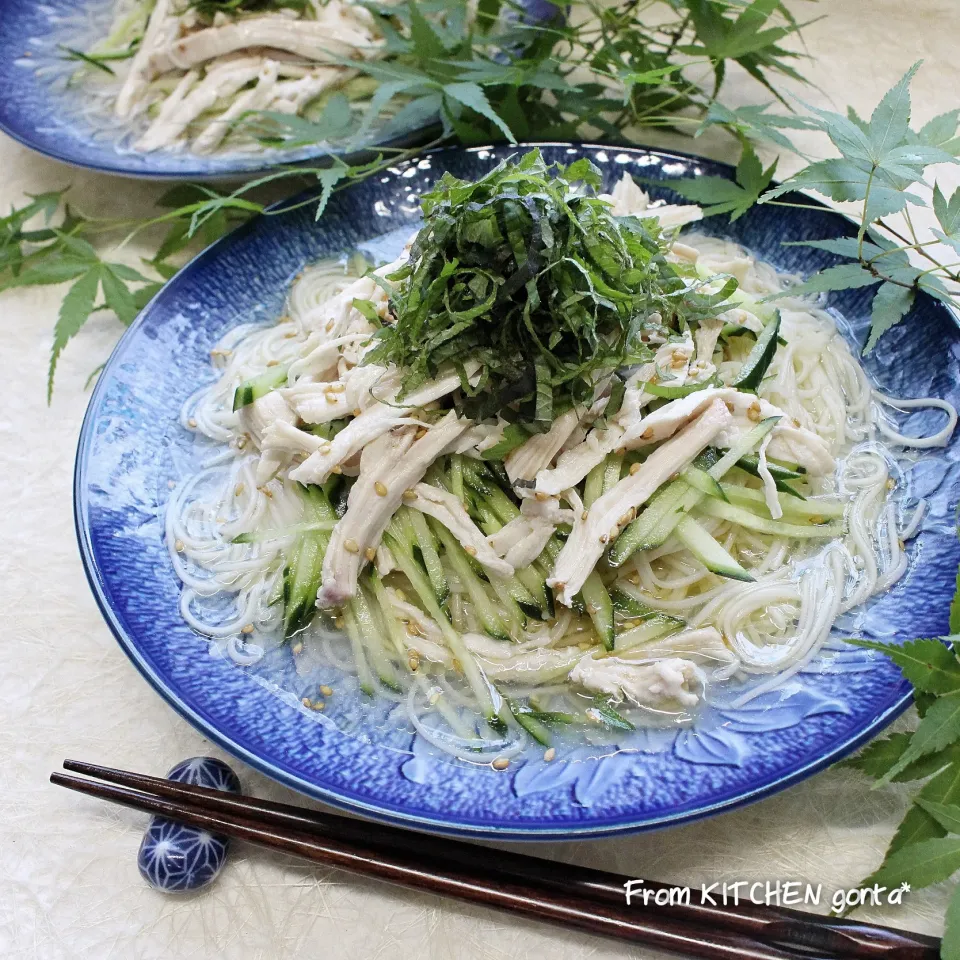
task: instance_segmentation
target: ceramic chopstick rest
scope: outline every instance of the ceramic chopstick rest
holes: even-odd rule
[[[138,864],[141,875],[153,887],[164,892],[187,892],[199,889],[211,883],[219,873],[225,863],[229,846],[229,838],[159,816],[153,816],[138,850]],[[167,778],[178,782],[212,788],[226,792],[241,794],[241,785],[234,771],[224,762],[212,757],[195,757],[182,761],[169,771]]]

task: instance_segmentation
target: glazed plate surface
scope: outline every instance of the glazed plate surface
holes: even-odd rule
[[[734,695],[721,692],[690,727],[628,733],[614,745],[573,746],[548,764],[534,748],[503,772],[437,755],[408,728],[391,701],[363,702],[350,675],[292,655],[289,645],[272,647],[252,666],[239,667],[219,646],[195,634],[179,616],[180,587],[164,544],[164,512],[171,485],[194,473],[212,450],[179,425],[181,402],[215,376],[208,353],[229,329],[242,322],[279,317],[290,281],[306,264],[359,247],[387,260],[419,222],[419,197],[445,170],[472,180],[515,151],[505,147],[439,151],[335,195],[319,224],[309,208],[259,218],[212,246],[174,278],[125,334],[95,387],[79,444],[74,507],[82,555],[97,601],[122,646],[153,687],[196,727],[235,755],[281,782],[335,805],[400,825],[453,834],[528,839],[602,836],[683,822],[755,800],[820,770],[875,735],[909,704],[909,688],[887,659],[842,643],[849,634],[900,640],[944,634],[960,554],[954,509],[960,482],[960,436],[944,449],[925,451],[903,476],[908,504],[923,497],[928,505],[919,535],[909,544],[910,570],[893,589],[843,618],[826,648],[801,673],[740,708],[731,707]],[[960,331],[948,310],[922,294],[912,312],[866,360],[866,369],[884,392],[901,397],[938,396],[960,405]],[[812,248],[782,246],[780,241],[829,237],[852,232],[849,223],[833,212],[762,206],[730,225],[724,217],[705,221],[704,231],[733,238],[782,270],[808,274],[838,259]],[[607,189],[625,172],[652,179],[733,174],[725,165],[676,154],[593,146],[544,145],[546,160],[566,162],[587,155],[603,170]],[[845,317],[851,342],[864,343],[869,319],[869,290],[832,293],[828,303]],[[329,715],[305,709],[299,699],[314,692],[319,677],[336,688],[338,705]],[[918,436],[942,427],[943,413],[925,409],[900,418],[901,429]],[[668,189],[652,187],[654,198],[675,199]]]

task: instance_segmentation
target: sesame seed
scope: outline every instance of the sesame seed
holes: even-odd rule
[[[264,495],[271,499],[274,497],[272,491],[265,486],[263,486],[258,488]]]
[[[347,538],[344,543],[344,549],[353,554],[358,554],[360,551],[359,545],[357,544],[355,540]]]
[[[417,431],[415,435],[416,440],[422,439],[428,433],[427,428],[421,426]]]
[[[378,496],[386,497],[388,493],[388,489],[385,484],[380,481],[375,481],[374,488]]]
[[[337,403],[338,399],[336,395],[330,392],[325,392],[325,399],[328,404],[333,405]]]
[[[402,499],[407,502],[412,502],[416,500],[418,496],[415,490],[411,488],[404,491],[402,495]]]
[[[369,562],[373,562],[376,557],[376,550],[372,547],[368,547],[364,552],[365,557]]]
[[[339,475],[343,473],[342,468],[338,463],[331,468],[331,473]]]
[[[362,411],[359,407],[353,409],[352,413],[354,417],[358,417],[361,415]]]
[[[339,629],[343,629],[344,625],[344,621],[342,616],[338,616],[334,618],[334,625]]]
[[[303,643],[299,641],[292,646],[292,653],[296,656],[303,652]]]
[[[266,367],[271,368],[279,365],[279,361],[275,359],[272,359],[266,362]]]
[[[316,700],[311,705],[311,709],[318,711],[323,711],[325,708],[325,701]]]
[[[550,499],[548,495],[541,491],[536,491],[535,496],[536,500],[540,502],[544,502]]]
[[[297,334],[295,331],[290,331],[286,333],[285,332],[284,337],[286,339],[291,339],[296,338]]]
[[[617,456],[621,457],[625,455],[626,451],[625,445],[617,448],[615,452]]]
[[[637,462],[630,465],[629,472],[631,476],[636,474],[641,468],[641,463]]]
[[[499,757],[492,761],[491,765],[493,769],[500,771],[506,770],[509,767],[510,761],[507,757]]]
[[[175,543],[175,549],[178,553],[182,553],[185,549],[185,545],[183,541],[178,538]]]
[[[413,621],[408,621],[406,627],[407,635],[414,636],[423,636],[422,632],[418,624]]]
[[[653,438],[654,432],[652,427],[647,427],[641,435],[641,439],[648,440]]]
[[[599,537],[599,542],[602,543],[607,543],[609,538],[610,537],[606,534],[601,534]]]
[[[308,697],[301,698],[301,702],[304,707],[311,708],[312,706],[312,700]]]
[[[441,691],[436,690],[430,694],[429,701],[430,705],[435,705],[439,700],[441,696]]]
[[[245,486],[242,482],[236,485],[234,492],[235,496],[240,496],[244,492]]]
[[[187,421],[189,428],[195,428],[198,426],[198,422],[195,418],[191,418]]]
[[[543,757],[544,761],[549,762],[553,760],[556,756],[556,752],[555,748],[551,747],[545,751]]]
[[[325,697],[329,697],[333,695],[333,690],[329,685],[324,684],[319,687],[320,693]]]
[[[619,526],[614,526],[611,530],[610,535],[610,539],[612,540],[616,539],[619,533]]]
[[[334,326],[334,322],[331,318],[331,320],[329,320],[325,326],[325,331],[328,332],[332,331],[332,330]]]
[[[408,659],[408,667],[412,672],[416,672],[419,668],[420,662],[419,658],[411,655]]]
[[[896,486],[895,482],[892,478],[888,478],[886,482],[886,488],[889,490],[893,490]]]
[[[581,515],[581,520],[585,522],[588,518],[589,513],[588,510],[584,510]]]
[[[248,442],[248,438],[244,435],[239,438],[236,443],[238,450],[243,450],[246,446]]]
[[[459,659],[455,658],[452,661],[452,665],[455,672],[462,675],[464,671],[462,664]]]
[[[318,452],[324,455],[328,454],[332,449],[332,443],[329,441],[324,441],[318,448]]]
[[[241,630],[242,633],[248,635],[254,633],[254,628],[253,624],[247,623]]]
[[[465,551],[469,556],[474,557],[477,555],[477,549],[471,545],[466,545],[464,548]]]

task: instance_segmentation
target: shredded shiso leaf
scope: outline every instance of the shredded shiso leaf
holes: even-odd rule
[[[398,366],[404,373],[401,397],[451,365],[460,372],[462,390],[453,398],[458,414],[480,420],[496,415],[543,431],[570,406],[590,405],[597,387],[619,369],[652,358],[645,333],[669,338],[705,317],[715,316],[737,284],[732,279],[710,295],[666,259],[668,243],[655,220],[613,216],[611,203],[591,194],[601,188],[601,172],[586,158],[566,166],[545,164],[536,148],[516,162],[505,161],[476,182],[461,181],[448,173],[422,199],[424,223],[412,247],[408,263],[381,281],[389,293],[391,319],[375,334],[377,342],[363,362]],[[478,375],[466,376],[469,361],[479,365]]]

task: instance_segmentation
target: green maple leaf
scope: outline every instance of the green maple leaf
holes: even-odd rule
[[[850,640],[852,644],[862,648],[875,650],[886,654],[897,664],[906,679],[910,681],[917,690],[938,694],[950,693],[960,689],[960,663],[953,651],[938,639],[918,639],[900,645],[866,640]]]
[[[867,122],[852,112],[848,116],[808,106],[812,114],[811,122],[828,135],[841,156],[811,164],[761,198],[762,203],[795,189],[811,189],[838,201],[865,201],[864,222],[871,223],[883,216],[904,210],[908,202],[921,206],[926,205],[921,197],[908,191],[908,186],[921,181],[925,167],[931,163],[956,161],[951,153],[933,142],[948,135],[949,116],[940,117],[936,130],[929,132],[925,141],[909,127],[911,109],[909,85],[919,65],[919,61],[887,92]]]
[[[704,205],[704,216],[730,213],[733,222],[750,209],[758,200],[773,178],[777,164],[776,160],[765,170],[752,147],[746,143],[736,170],[736,183],[722,177],[709,176],[675,180],[660,181],[685,198]]]
[[[872,303],[870,332],[863,353],[870,353],[883,334],[902,320],[912,307],[916,296],[916,290],[912,287],[906,287],[890,282],[884,282],[879,288]]]
[[[913,889],[922,888],[947,879],[960,869],[960,838],[941,837],[918,842],[899,850],[887,859],[884,864],[871,878],[871,884],[876,883],[892,888],[908,882]]]
[[[960,737],[960,691],[955,691],[938,697],[931,705],[911,739],[910,744],[898,760],[879,781],[880,784],[887,782],[911,763],[926,755],[942,749],[955,743]]]
[[[62,301],[55,329],[48,374],[48,403],[52,397],[53,382],[58,360],[64,348],[71,338],[77,334],[92,312],[100,284],[101,274],[99,265],[88,269],[71,287]]]

